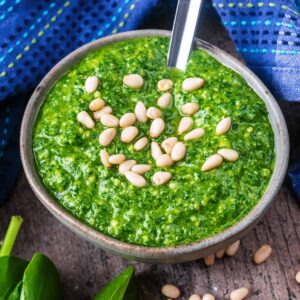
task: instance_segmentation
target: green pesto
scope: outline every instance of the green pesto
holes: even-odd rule
[[[169,42],[168,38],[148,37],[121,42],[102,48],[87,55],[57,82],[48,95],[38,115],[33,134],[33,148],[39,173],[45,186],[56,199],[60,205],[77,218],[103,233],[120,240],[135,244],[151,246],[167,246],[183,244],[203,239],[218,233],[238,222],[255,206],[263,194],[272,174],[274,163],[274,138],[267,111],[263,102],[238,74],[219,63],[204,51],[194,50],[185,72],[176,71],[166,67],[166,56]],[[128,159],[136,159],[138,163],[147,163],[152,165],[153,169],[145,175],[148,183],[146,187],[140,189],[133,186],[119,174],[117,168],[105,168],[100,162],[99,153],[102,148],[97,139],[104,128],[98,121],[94,130],[85,129],[76,119],[77,113],[83,110],[88,111],[89,102],[100,95],[113,109],[113,113],[120,118],[124,113],[133,111],[137,101],[141,100],[148,106],[156,106],[156,101],[162,93],[157,88],[157,81],[164,78],[171,78],[174,82],[173,92],[174,98],[172,108],[163,109],[163,117],[167,125],[165,131],[156,141],[160,142],[167,137],[176,136],[176,129],[181,116],[179,109],[183,103],[198,102],[201,110],[194,116],[195,126],[204,128],[206,132],[205,136],[197,141],[187,142],[187,157],[168,169],[174,177],[168,184],[157,187],[151,183],[152,174],[164,168],[157,168],[151,156],[149,147],[139,152],[133,151],[133,144],[126,145],[120,141],[120,128],[114,141],[107,149],[110,154],[124,153]],[[207,157],[217,152],[221,148],[233,148],[239,152],[241,158],[235,163],[225,162],[217,169],[205,173],[200,170]],[[185,77],[202,77],[205,81],[204,87],[196,91],[187,93],[182,91],[181,84]],[[143,76],[145,83],[144,87],[138,90],[130,89],[122,84],[123,75],[137,73]],[[85,78],[94,74],[100,78],[101,84],[93,96],[84,92]],[[232,127],[228,134],[219,137],[215,133],[216,124],[225,116],[232,117]],[[135,123],[140,131],[139,137],[148,134],[150,121],[146,124]]]

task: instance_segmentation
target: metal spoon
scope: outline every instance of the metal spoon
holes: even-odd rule
[[[184,70],[187,63],[192,46],[194,36],[203,0],[179,0],[177,6],[175,17],[173,25],[172,33],[168,55],[168,67],[175,67],[181,70]]]

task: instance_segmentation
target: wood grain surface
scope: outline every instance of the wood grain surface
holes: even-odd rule
[[[24,217],[24,222],[14,249],[14,255],[29,259],[35,251],[39,251],[49,256],[55,263],[59,270],[64,288],[65,300],[80,300],[89,299],[110,280],[130,264],[135,264],[140,293],[140,300],[151,300],[166,299],[160,292],[162,285],[166,283],[172,283],[179,287],[182,293],[181,299],[187,299],[193,293],[203,294],[209,292],[215,295],[217,299],[229,299],[229,293],[234,289],[244,286],[250,288],[250,296],[246,299],[277,300],[285,300],[300,299],[300,285],[295,282],[295,274],[300,268],[300,206],[287,183],[282,188],[269,211],[262,220],[241,242],[241,247],[236,256],[223,258],[210,267],[206,267],[202,260],[187,263],[171,265],[156,265],[131,262],[105,252],[75,235],[65,227],[46,210],[32,192],[22,171],[15,188],[7,204],[0,208],[0,236],[3,236],[11,215],[18,214]],[[219,24],[208,22],[204,29],[200,34],[205,39],[235,55],[233,44]],[[282,105],[288,121],[293,149],[299,140],[300,112],[299,106]],[[270,244],[273,249],[273,253],[266,263],[258,266],[253,263],[253,254],[264,243]]]

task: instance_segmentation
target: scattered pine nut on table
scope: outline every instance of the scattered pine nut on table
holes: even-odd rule
[[[226,252],[227,255],[230,256],[234,256],[237,252],[240,246],[240,240],[239,240],[235,242],[234,243],[227,247]]]
[[[175,299],[179,297],[180,295],[181,294],[179,289],[175,285],[169,284],[167,284],[162,287],[162,293],[163,295],[172,299]]]
[[[272,253],[272,249],[270,245],[265,244],[260,248],[257,250],[254,256],[254,260],[256,264],[261,264],[267,260],[271,254]]]
[[[194,294],[190,296],[188,300],[201,300],[201,297],[198,295],[196,294]]]
[[[215,300],[215,296],[214,296],[211,294],[204,294],[202,298],[202,300]]]
[[[215,254],[210,254],[212,255],[209,255],[205,257],[204,256],[204,261],[206,266],[212,266],[215,262]]]
[[[249,293],[249,289],[244,287],[237,289],[231,292],[230,295],[230,300],[241,300],[245,299],[248,295]]]
[[[295,278],[296,282],[300,284],[300,271],[298,271],[295,276]]]

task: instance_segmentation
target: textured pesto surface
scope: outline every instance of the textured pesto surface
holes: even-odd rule
[[[186,71],[183,73],[165,68],[168,39],[151,37],[122,42],[100,49],[89,54],[58,81],[47,97],[41,109],[34,129],[33,140],[33,149],[40,175],[46,187],[62,206],[72,214],[86,223],[104,233],[126,242],[150,246],[166,246],[186,243],[202,239],[218,233],[239,221],[255,206],[262,195],[271,176],[274,162],[274,145],[273,134],[265,105],[239,75],[219,63],[203,51],[194,51]],[[98,121],[94,130],[84,129],[75,118],[79,111],[88,110],[89,102],[100,95],[113,109],[114,114],[120,118],[124,113],[133,111],[137,101],[141,100],[148,106],[156,106],[157,98],[162,94],[156,87],[157,81],[163,78],[171,78],[174,82],[173,94],[174,98],[172,107],[162,110],[167,127],[162,136],[156,140],[160,142],[167,137],[176,135],[176,129],[180,117],[179,106],[190,101],[200,103],[200,111],[194,116],[195,126],[204,128],[207,134],[197,141],[187,143],[187,157],[169,169],[173,175],[173,179],[166,185],[158,187],[152,185],[150,179],[154,172],[164,168],[156,168],[148,147],[140,152],[134,152],[132,144],[127,145],[120,142],[120,128],[114,142],[106,149],[110,154],[124,153],[128,159],[136,159],[138,163],[150,163],[154,169],[145,175],[149,185],[141,189],[133,187],[124,177],[120,176],[116,168],[107,169],[100,163],[99,154],[101,147],[98,141],[98,136],[104,128]],[[218,169],[205,173],[200,170],[207,157],[217,152],[218,148],[233,148],[241,154],[239,160],[234,163],[224,162]],[[187,77],[202,77],[205,81],[205,86],[197,91],[185,94],[181,89],[181,81]],[[123,75],[137,73],[144,77],[145,85],[141,90],[133,90],[124,86],[122,82]],[[84,92],[84,84],[86,77],[97,74],[102,84],[93,96]],[[229,133],[222,136],[216,136],[215,131],[216,124],[225,116],[231,116],[233,124]],[[140,131],[139,137],[148,134],[150,123],[145,124],[135,123]]]

